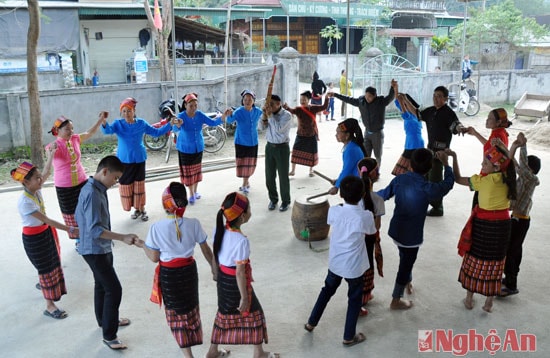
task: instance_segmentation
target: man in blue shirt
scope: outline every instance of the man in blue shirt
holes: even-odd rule
[[[107,189],[117,183],[123,172],[125,165],[115,156],[107,156],[101,160],[93,177],[89,178],[87,182],[81,191],[75,213],[75,217],[80,230],[80,245],[78,250],[92,270],[95,282],[94,295],[94,306],[97,323],[103,330],[103,341],[109,348],[117,350],[128,348],[117,337],[118,327],[130,324],[129,319],[119,318],[119,310],[122,294],[122,288],[113,266],[112,241],[118,240],[130,245],[143,246],[143,241],[134,234],[121,234],[111,231],[110,216],[108,204]]]
[[[431,168],[434,155],[430,149],[421,148],[413,151],[411,158],[411,165],[412,171],[396,176],[386,188],[377,192],[385,201],[395,196],[395,206],[388,233],[398,247],[400,259],[399,267],[394,287],[390,309],[407,309],[412,307],[412,301],[402,299],[406,287],[409,294],[412,294],[412,269],[417,257],[418,251],[423,242],[423,232],[427,208],[430,201],[442,198],[451,190],[454,184],[454,175],[452,169],[448,164],[448,155],[443,151],[436,152],[436,156],[443,164],[445,168],[444,181],[436,182],[428,182],[425,177]]]

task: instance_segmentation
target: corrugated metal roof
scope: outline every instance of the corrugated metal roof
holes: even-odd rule
[[[80,16],[146,16],[145,11],[143,7],[127,8],[91,7],[82,7],[78,9]],[[221,8],[175,8],[175,16],[198,16],[226,17],[227,13],[227,9]],[[271,10],[269,9],[256,8],[236,9],[232,8],[231,13],[231,19],[243,19],[251,17],[266,17],[270,16]]]

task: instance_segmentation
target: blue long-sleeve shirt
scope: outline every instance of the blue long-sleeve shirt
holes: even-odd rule
[[[176,146],[177,150],[183,153],[190,154],[201,153],[204,149],[204,139],[202,133],[202,128],[204,124],[211,126],[216,126],[222,124],[221,118],[214,120],[210,118],[201,111],[197,110],[193,118],[188,117],[186,111],[179,113],[177,117],[183,121],[180,127],[173,125],[173,131],[178,132],[178,136]]]
[[[235,144],[246,146],[258,146],[258,123],[263,111],[254,105],[250,111],[246,110],[243,105],[235,110],[232,116],[227,117],[227,123],[237,122],[234,140]]]
[[[102,132],[105,134],[116,134],[118,139],[117,157],[124,163],[141,163],[146,161],[147,157],[146,149],[143,143],[143,135],[146,134],[156,137],[163,135],[170,131],[171,127],[170,122],[160,128],[153,127],[142,118],[136,118],[134,123],[129,123],[124,119],[116,119],[112,124],[106,123],[106,125],[101,127]]]
[[[452,188],[454,184],[454,175],[451,167],[445,166],[444,180],[436,183],[427,181],[424,176],[414,172],[409,172],[395,177],[386,188],[377,192],[385,201],[395,196],[395,206],[393,215],[390,224],[388,234],[398,245],[406,247],[419,247],[423,242],[423,230],[428,206],[430,201],[439,199],[446,195]]]
[[[354,142],[350,141],[345,147],[342,156],[343,162],[343,166],[342,170],[335,183],[335,187],[338,189],[343,178],[347,176],[355,176],[359,177],[358,169],[357,168],[357,164],[360,160],[364,158],[364,154],[360,147]]]
[[[107,193],[107,188],[100,182],[90,177],[85,185],[82,187],[75,212],[75,219],[78,225],[80,237],[80,242],[78,251],[80,255],[99,254],[105,254],[112,251],[112,240],[101,239],[100,237],[105,230],[111,230],[110,217]]]
[[[422,122],[418,119],[416,115],[410,112],[406,111],[401,113],[401,115],[404,121],[404,127],[406,135],[405,144],[405,150],[409,150],[421,148],[424,148],[424,141],[422,137]],[[396,106],[400,111],[402,110],[398,100],[396,99],[394,102]]]

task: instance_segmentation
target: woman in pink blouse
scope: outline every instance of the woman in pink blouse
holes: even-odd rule
[[[99,127],[108,116],[108,112],[101,111],[97,122],[85,132],[79,134],[75,134],[73,124],[71,120],[63,116],[58,117],[55,121],[50,133],[56,137],[55,142],[48,144],[46,150],[54,143],[58,145],[53,159],[54,175],[54,183],[56,190],[59,205],[65,224],[76,228],[78,226],[74,218],[74,214],[81,188],[87,182],[87,176],[81,162],[81,158],[80,143],[89,139],[96,133]],[[76,232],[69,232],[69,237],[76,240],[76,245],[78,249],[79,238]]]

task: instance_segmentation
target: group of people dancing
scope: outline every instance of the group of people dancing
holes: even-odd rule
[[[265,130],[265,183],[269,200],[267,209],[285,211],[290,207],[290,176],[295,175],[296,164],[309,167],[310,177],[319,160],[317,143],[319,138],[316,115],[326,110],[334,96],[361,109],[364,133],[357,119],[347,118],[337,124],[335,137],[342,145],[342,168],[328,193],[339,194],[346,204],[329,208],[327,221],[332,226],[328,273],[321,291],[304,328],[311,333],[318,324],[326,306],[344,278],[349,286],[343,346],[351,346],[365,341],[366,336],[355,329],[359,317],[368,315],[368,302],[373,299],[375,269],[383,277],[383,258],[380,243],[381,217],[385,214],[384,201],[394,198],[395,206],[388,233],[398,247],[400,261],[389,308],[397,310],[412,308],[413,302],[402,297],[413,294],[412,271],[422,242],[426,216],[443,216],[443,197],[457,184],[468,186],[475,192],[470,218],[462,231],[457,248],[463,258],[458,280],[466,291],[464,305],[468,310],[475,306],[474,293],[487,296],[482,309],[491,313],[494,297],[518,294],[517,279],[522,256],[522,245],[529,227],[533,192],[539,182],[540,158],[527,155],[525,136],[521,132],[508,148],[508,128],[511,124],[503,108],[489,111],[485,125],[492,133],[487,139],[472,127],[464,127],[447,104],[448,90],[441,85],[434,90],[432,106],[422,110],[410,95],[400,92],[397,81],[392,80],[388,96],[377,96],[376,88],[366,87],[365,95],[358,98],[327,92],[323,103],[314,103],[315,92],[301,92],[299,106],[291,108],[277,94],[272,94],[261,109],[255,106],[256,94],[248,89],[241,92],[241,107],[224,111],[218,119],[212,119],[198,109],[198,95],[190,92],[184,96],[182,110],[163,127],[155,128],[136,115],[136,99],[128,98],[120,103],[120,118],[108,123],[108,112],[102,110],[96,123],[85,132],[75,135],[72,121],[62,116],[56,119],[51,132],[57,139],[46,146],[46,164],[42,171],[25,161],[12,171],[12,177],[24,186],[18,205],[23,224],[23,242],[28,258],[38,271],[40,288],[46,301],[45,315],[59,320],[69,315],[55,304],[67,292],[60,260],[60,247],[56,229],[66,231],[78,244],[78,250],[94,274],[94,308],[97,324],[103,329],[103,342],[113,350],[128,348],[117,336],[118,328],[130,324],[130,319],[118,317],[122,288],[113,266],[112,241],[116,240],[143,248],[147,257],[158,265],[151,295],[151,301],[165,306],[167,322],[185,357],[192,357],[191,347],[204,343],[199,305],[198,276],[194,250],[197,243],[217,282],[218,306],[207,357],[226,356],[229,352],[218,345],[250,344],[254,346],[254,357],[278,357],[277,353],[264,352],[263,344],[268,342],[265,314],[251,284],[250,242],[240,229],[251,219],[250,180],[257,166],[259,130]],[[178,132],[180,182],[172,182],[162,193],[162,203],[168,217],[151,225],[145,240],[132,233],[124,234],[112,232],[106,190],[118,183],[123,211],[133,211],[131,219],[147,221],[145,186],[145,166],[147,155],[142,141],[143,133],[158,137],[171,130]],[[201,198],[197,185],[202,179],[203,125],[218,125],[224,122],[238,122],[235,137],[236,172],[242,183],[238,190],[227,195],[219,206],[211,249],[199,220],[183,216],[187,208]],[[405,149],[392,171],[395,176],[387,187],[375,192],[373,186],[378,181],[382,155],[385,107],[395,98],[396,107],[401,111],[406,135]],[[81,163],[80,143],[92,137],[100,127],[104,134],[115,134],[118,138],[117,155],[102,158],[93,176],[88,178]],[[456,152],[449,146],[455,134],[473,134],[483,145],[481,173],[466,177],[461,175]],[[41,191],[42,185],[49,175],[54,167],[54,182],[64,224],[47,217]],[[290,154],[290,128],[293,113],[298,119],[297,136]],[[422,122],[426,123],[428,136],[427,149],[422,138]],[[521,151],[519,161],[514,160],[517,149]]]

